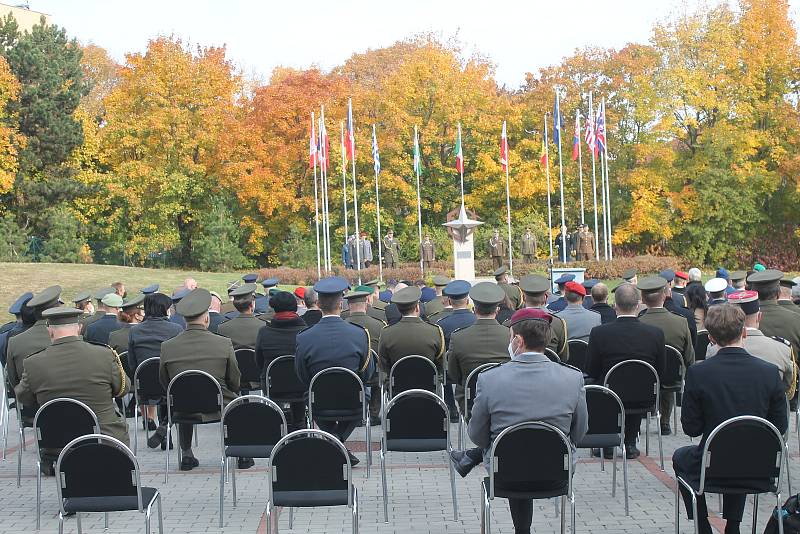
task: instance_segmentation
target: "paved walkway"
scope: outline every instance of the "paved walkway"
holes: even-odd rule
[[[444,453],[389,453],[388,461],[389,522],[384,524],[378,455],[374,453],[374,468],[366,479],[363,427],[355,432],[349,445],[362,460],[355,473],[360,503],[360,528],[362,533],[472,533],[479,532],[482,469],[477,469],[465,479],[457,478],[459,520],[453,521],[449,479]],[[689,443],[689,438],[682,434],[664,437],[665,472],[660,472],[656,435],[651,436],[651,456],[629,462],[630,516],[625,516],[620,463],[617,496],[611,497],[611,463],[606,461],[606,472],[601,472],[599,460],[588,458],[588,451],[581,451],[575,479],[578,532],[609,533],[674,533],[674,487],[670,459],[674,449]],[[163,480],[164,458],[162,450],[140,449],[139,458],[144,484],[159,488],[163,496],[165,531],[174,534],[218,531],[219,484],[218,425],[200,426],[200,445],[194,450],[202,466],[188,473],[177,472],[174,461],[167,485]],[[35,455],[32,434],[28,431],[29,448],[22,452],[23,476],[21,488],[16,487],[17,436],[13,413],[7,458],[0,466],[0,534],[35,531]],[[225,531],[266,534],[264,515],[267,477],[265,460],[256,460],[256,467],[237,475],[238,505],[233,509],[230,484],[226,485]],[[288,514],[280,513],[280,532],[338,533],[349,532],[350,516],[346,507],[295,510],[293,530],[288,529]],[[57,532],[57,505],[54,478],[45,478],[43,484],[42,507],[42,531]],[[561,518],[554,513],[553,501],[540,501],[536,505],[533,532],[558,532]],[[110,533],[144,532],[144,516],[134,512],[110,514]],[[493,531],[499,533],[513,532],[506,500],[498,499],[492,509]],[[82,519],[84,532],[98,532],[103,530],[103,514],[87,514]],[[760,503],[758,532],[762,532],[774,502],[765,496]],[[792,440],[791,480],[800,481],[796,441]],[[681,533],[694,532],[682,510]],[[66,520],[65,532],[77,532],[75,518]],[[749,501],[743,526],[752,521],[752,506]],[[378,447],[379,427],[373,427],[374,449]],[[710,511],[717,512],[717,498],[708,499]],[[712,523],[721,533],[723,522],[712,518]],[[153,532],[157,532],[157,522],[153,519]],[[141,446],[144,432],[139,428]]]

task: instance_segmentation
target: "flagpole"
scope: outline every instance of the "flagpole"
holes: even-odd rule
[[[417,199],[418,230],[419,238],[420,270],[422,276],[424,277],[424,270],[422,246],[422,234],[421,211],[421,200],[420,175],[421,155],[419,149],[417,126],[415,124],[414,129],[414,168],[416,177]]]
[[[348,99],[348,111],[350,122],[350,126],[352,130],[352,137],[350,140],[352,159],[352,176],[353,184],[354,206],[354,216],[356,239],[356,253],[358,277],[358,282],[361,286],[361,268],[360,245],[360,236],[358,212],[358,200],[356,176],[356,169],[354,144],[354,122],[352,119],[352,106],[351,99]]]
[[[344,224],[344,239],[345,247],[349,236],[348,225],[347,196],[347,187],[346,164],[346,157],[344,139],[344,122],[340,120],[341,138],[342,160],[341,159],[342,167],[343,202]]]
[[[461,205],[463,211],[465,209],[464,186],[463,170],[464,166],[463,153],[463,144],[462,144],[460,148],[462,156],[462,160],[460,166],[460,176],[461,198]],[[459,121],[458,126],[458,139],[460,143],[463,143],[461,136],[461,126]]]
[[[561,143],[561,119],[558,90],[556,90],[556,109],[558,116],[554,118],[557,122],[558,132],[558,145],[559,167],[560,191],[561,239],[562,244],[561,249],[562,262],[566,264],[566,232],[564,202],[563,172]]]
[[[378,165],[374,165],[375,177],[376,205],[376,212],[378,244],[379,279],[383,281],[382,258],[382,240],[380,216],[380,210],[379,189],[378,176],[379,172]],[[373,135],[373,142],[375,149],[374,159],[377,155],[377,141],[375,124],[372,125]]]
[[[503,149],[505,152],[505,157],[506,191],[508,244],[509,266],[510,273],[513,279],[513,263],[512,240],[511,214],[510,199],[509,167],[509,158],[506,127],[506,120],[503,123],[503,140],[500,142],[503,143]]]
[[[322,201],[323,223],[324,260],[325,269],[328,273],[330,271],[329,260],[329,252],[328,213],[327,189],[326,168],[327,164],[325,150],[325,139],[323,131],[324,125],[322,114],[319,119],[319,123],[321,155],[321,191]]]
[[[314,188],[315,210],[316,241],[318,279],[321,278],[321,263],[320,240],[319,215],[319,205],[317,179],[317,161],[319,157],[318,149],[315,153],[314,162]],[[317,137],[314,134],[314,129],[315,119],[314,112],[312,112],[312,137]],[[317,143],[317,139],[314,139],[314,143]]]
[[[578,146],[578,155],[579,177],[580,200],[581,216],[581,225],[585,224],[584,201],[584,189],[583,185],[582,164],[581,136],[580,119],[580,105],[576,110],[576,127],[578,139],[577,138]]]
[[[597,193],[596,186],[596,136],[593,136],[592,144],[589,148],[592,156],[592,185],[594,212],[594,229],[595,251],[596,260],[599,261],[599,242],[598,219]],[[594,133],[595,126],[592,97],[592,93],[590,90],[589,97],[589,115],[588,119],[590,127]]]
[[[551,203],[550,193],[551,189],[549,166],[549,148],[547,122],[547,113],[545,113],[544,120],[544,134],[545,156],[546,161],[545,168],[546,173],[547,195],[548,221],[549,245],[549,256],[552,267],[553,251],[552,218]]]
[[[606,212],[606,199],[605,176],[604,167],[602,159],[602,154],[598,154],[600,158],[601,184],[601,197],[602,211],[603,233],[604,255],[604,259],[608,261],[608,238]],[[595,124],[595,141],[597,144],[597,118]],[[597,117],[600,117],[600,108],[598,108],[598,113]]]
[[[613,260],[613,246],[611,216],[610,193],[610,187],[608,161],[608,152],[607,148],[609,137],[609,132],[605,102],[605,98],[604,96],[602,101],[603,111],[603,115],[605,132],[604,155],[606,182],[606,194],[608,226],[608,242],[609,260]]]

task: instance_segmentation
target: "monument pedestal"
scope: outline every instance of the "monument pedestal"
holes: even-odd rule
[[[464,241],[453,239],[454,251],[454,278],[472,282],[475,278],[474,249],[474,242],[473,235],[471,232]]]

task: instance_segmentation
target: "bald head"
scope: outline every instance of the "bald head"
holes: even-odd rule
[[[634,315],[640,302],[640,292],[632,283],[625,283],[617,287],[615,294],[615,305],[618,315]]]
[[[592,287],[591,292],[591,297],[595,303],[605,303],[608,298],[608,287],[603,283],[597,283]]]

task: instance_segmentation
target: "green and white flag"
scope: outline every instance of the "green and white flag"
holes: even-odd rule
[[[418,140],[417,130],[415,128],[413,164],[413,169],[416,174],[421,174],[421,159]]]

